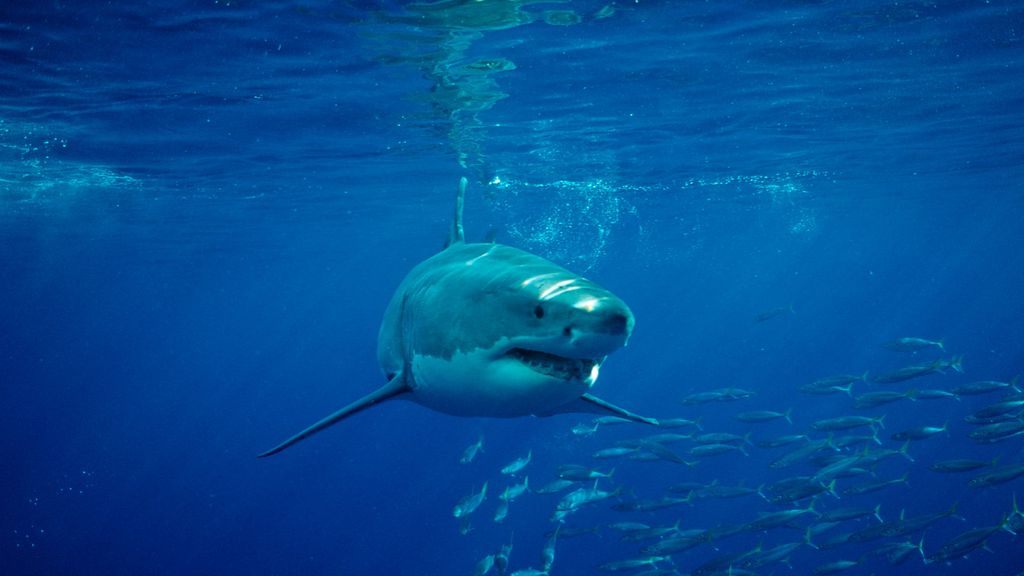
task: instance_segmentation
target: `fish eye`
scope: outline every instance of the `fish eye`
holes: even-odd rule
[[[536,318],[540,319],[544,317],[545,312],[543,307],[541,305],[538,305],[534,308],[533,312]]]

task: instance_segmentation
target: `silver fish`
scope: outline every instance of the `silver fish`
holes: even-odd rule
[[[628,570],[633,570],[637,568],[648,566],[654,566],[656,563],[668,560],[668,557],[658,556],[647,557],[610,562],[599,565],[597,570],[614,572]]]
[[[665,419],[658,419],[658,425],[663,428],[674,428],[692,426],[700,430],[701,428],[701,417],[694,420],[683,418],[667,418]]]
[[[592,435],[598,430],[599,424],[593,420],[590,424],[582,422],[575,424],[572,429],[572,433],[577,436],[583,437]]]
[[[475,511],[486,498],[486,493],[489,482],[485,482],[478,493],[472,493],[464,497],[457,503],[453,509],[453,516],[457,518],[463,518]]]
[[[507,487],[499,497],[499,499],[509,502],[513,501],[528,490],[529,477],[527,476],[522,484],[514,484]]]
[[[971,459],[953,459],[936,462],[929,466],[929,469],[937,472],[950,473],[956,473],[976,470],[982,468],[995,466],[999,459],[998,457],[987,461]]]
[[[693,456],[702,457],[725,454],[731,452],[741,452],[746,456],[750,456],[742,446],[733,444],[704,444],[692,447],[689,453]]]
[[[507,518],[509,511],[510,507],[509,500],[504,498],[500,498],[493,517],[493,521],[496,523],[501,523]]]
[[[914,400],[916,395],[916,391],[910,390],[905,392],[885,391],[880,391],[865,393],[854,397],[854,408],[872,408],[904,399],[909,399]]]
[[[495,560],[495,555],[491,554],[486,556],[478,562],[474,570],[474,576],[484,576],[490,572],[494,568]]]
[[[1024,475],[1024,464],[1017,464],[1019,465],[1008,466],[997,469],[991,472],[974,478],[969,481],[968,485],[972,487],[987,487],[1008,482]]]
[[[508,464],[501,469],[501,474],[512,475],[517,473],[528,465],[532,458],[532,448],[526,456],[518,458]]]
[[[819,420],[811,424],[811,428],[820,431],[832,431],[843,430],[865,426],[878,426],[884,428],[884,421],[885,415],[876,418],[872,418],[863,416],[847,416],[830,418]]]
[[[614,469],[608,472],[604,472],[578,465],[567,464],[558,467],[558,475],[561,479],[577,481],[584,481],[599,478],[607,478],[613,476]]]
[[[592,454],[592,458],[599,459],[603,459],[616,458],[628,455],[636,452],[640,449],[636,447],[617,446],[603,449]]]
[[[813,571],[813,575],[823,575],[836,574],[847,570],[860,564],[860,561],[838,560],[817,566]]]
[[[483,447],[484,439],[483,435],[480,435],[477,441],[466,448],[463,453],[460,459],[460,463],[467,464],[473,461],[479,453],[483,451]]]
[[[904,381],[935,373],[943,373],[947,368],[951,368],[957,372],[963,372],[962,365],[962,356],[957,356],[947,360],[937,360],[931,363],[908,366],[892,372],[878,375],[872,377],[872,381],[876,383],[895,383]]]
[[[1021,391],[1018,387],[1019,375],[1008,382],[992,381],[977,381],[954,388],[952,392],[960,396],[969,395],[979,395],[1002,390],[1020,393]]]
[[[901,477],[894,479],[874,482],[852,486],[845,489],[842,493],[844,495],[855,495],[864,494],[880,490],[890,486],[901,484],[909,485],[907,479],[909,474],[905,473]]]
[[[891,436],[893,440],[902,441],[920,440],[929,438],[939,433],[947,431],[948,427],[948,420],[942,427],[928,426],[919,426],[895,433]]]
[[[785,412],[780,412],[768,410],[747,411],[735,415],[735,418],[741,421],[751,423],[760,423],[767,422],[778,419],[785,419],[788,423],[792,424],[791,414],[792,407]]]
[[[573,486],[577,483],[572,480],[556,479],[536,490],[536,493],[541,494],[554,494],[563,491]]]
[[[937,341],[914,337],[904,337],[883,343],[882,347],[890,350],[897,351],[917,352],[917,351],[930,348],[935,348],[941,351],[945,351],[942,339]]]
[[[953,399],[959,400],[959,396],[952,392],[940,389],[918,389],[913,399],[920,400]]]

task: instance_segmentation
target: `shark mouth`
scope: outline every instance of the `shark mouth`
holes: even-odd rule
[[[563,380],[569,380],[584,381],[591,385],[596,378],[600,360],[581,359],[569,358],[549,353],[521,348],[513,348],[506,353],[507,357],[517,361],[534,371],[547,376]]]

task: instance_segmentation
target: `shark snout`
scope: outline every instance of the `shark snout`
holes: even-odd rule
[[[624,302],[613,296],[604,298],[591,310],[588,316],[588,320],[591,325],[591,330],[613,336],[619,336],[627,338],[631,335],[635,322],[633,314]]]
[[[608,316],[603,325],[609,334],[620,334],[627,335],[631,332],[633,323],[632,314],[617,312]]]
[[[631,334],[634,324],[634,317],[628,308],[619,301],[607,301],[595,307],[586,314],[576,318],[564,326],[563,334],[576,351],[590,357],[604,356],[625,345]]]
[[[629,336],[632,330],[633,321],[632,316],[617,313],[609,315],[586,319],[566,325],[562,333],[573,339],[592,333],[613,336]]]

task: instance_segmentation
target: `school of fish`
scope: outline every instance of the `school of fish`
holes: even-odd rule
[[[819,413],[803,418],[789,409],[758,405],[756,391],[731,386],[694,392],[678,399],[683,416],[659,419],[662,432],[643,432],[625,420],[610,415],[574,424],[566,435],[581,446],[595,447],[577,461],[542,468],[536,464],[537,448],[526,447],[456,503],[452,512],[463,535],[473,531],[475,523],[511,524],[520,500],[530,499],[528,516],[535,517],[537,508],[550,511],[546,526],[509,526],[509,537],[474,565],[473,576],[548,576],[555,573],[556,546],[569,538],[615,539],[635,547],[634,555],[596,560],[592,566],[568,566],[565,573],[621,572],[636,576],[676,575],[733,576],[773,573],[796,557],[813,564],[814,575],[883,570],[916,561],[924,573],[930,565],[954,562],[982,550],[1013,551],[1022,544],[1013,541],[1024,528],[1024,513],[1008,484],[1024,476],[1024,397],[1017,379],[970,381],[932,388],[880,388],[910,381],[938,381],[964,373],[962,356],[946,356],[943,342],[909,336],[884,343],[882,348],[917,356],[941,355],[888,372],[832,375],[792,387],[795,394],[847,396],[848,411],[838,414]],[[956,497],[941,509],[920,509],[911,482],[924,474],[962,475],[965,490],[995,490],[1005,492],[1005,507],[998,516],[964,509]],[[914,456],[915,443],[962,433],[979,445],[1007,446],[1006,458],[958,454],[921,463]],[[689,511],[709,501],[743,499],[745,516],[728,515],[712,525],[691,526]],[[701,410],[737,406],[735,431],[704,431]],[[542,535],[539,553],[512,555],[517,530],[522,541],[531,530]],[[924,410],[935,423],[890,430],[909,409]],[[658,493],[649,493],[619,480],[635,474],[666,481]],[[876,492],[902,490],[904,507],[882,511]],[[469,467],[485,448],[482,434],[464,450],[459,462]],[[931,542],[929,528],[961,524],[959,536]],[[754,449],[771,455],[767,469],[755,470],[743,465]],[[483,507],[489,483],[504,482],[494,509]],[[1009,553],[1010,560],[1014,574],[1024,574],[1024,555]],[[758,545],[733,544],[741,534],[757,535]],[[731,458],[740,460],[723,469],[714,464]],[[715,470],[738,469],[730,476]]]

